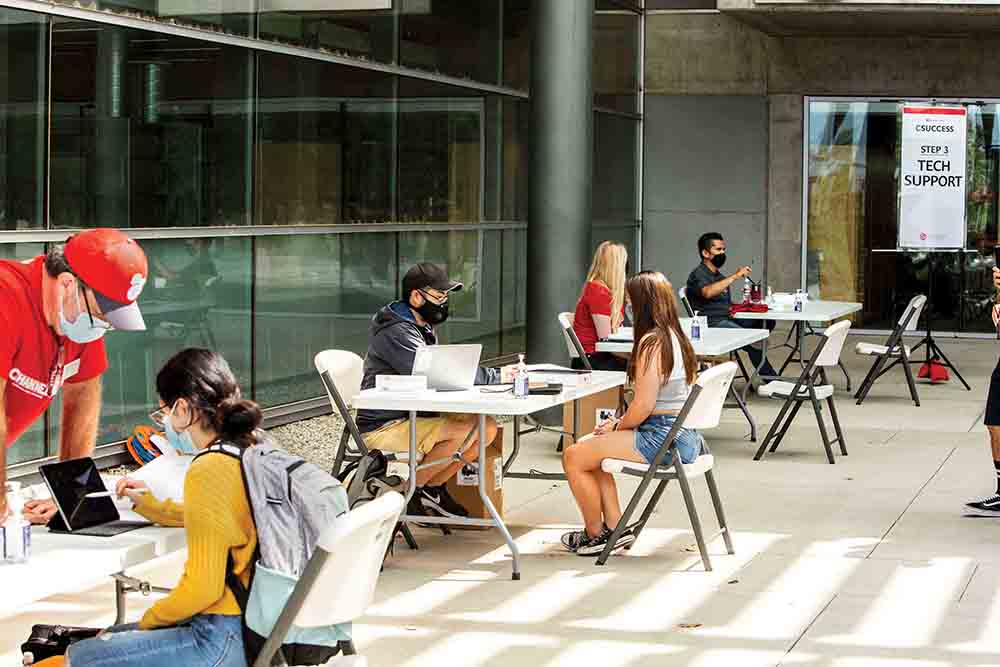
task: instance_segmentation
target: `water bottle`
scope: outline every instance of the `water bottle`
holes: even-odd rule
[[[23,501],[20,482],[7,482],[6,492],[9,511],[10,513],[2,528],[3,560],[7,563],[24,563],[29,559],[31,547],[31,526],[23,517]]]
[[[751,290],[749,278],[747,277],[744,281],[742,304],[749,304],[751,301]]]
[[[794,312],[801,313],[803,309],[803,295],[801,289],[797,289],[794,296]]]
[[[772,305],[774,303],[773,292],[772,288],[769,285],[767,288],[766,302],[768,305]]]
[[[529,392],[529,374],[525,363],[523,354],[519,354],[519,361],[515,369],[513,388],[513,393],[516,398],[524,398],[528,396]]]
[[[700,319],[698,315],[698,311],[695,311],[692,319],[691,326],[691,341],[701,341],[701,328]]]

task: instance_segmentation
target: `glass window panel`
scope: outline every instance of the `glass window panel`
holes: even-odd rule
[[[148,412],[158,404],[155,388],[155,374],[171,356],[187,347],[206,347],[219,352],[225,357],[245,392],[251,392],[251,239],[247,237],[141,240],[150,262],[150,280],[139,302],[147,327],[146,332],[113,332],[107,336],[109,368],[103,379],[103,403],[98,443],[102,444],[126,438],[137,424],[149,423]]]
[[[251,166],[253,53],[246,50],[155,33],[54,18],[52,72],[51,225],[58,228],[111,227],[190,227],[249,224]]]
[[[453,231],[449,232],[413,232],[400,234],[399,247],[399,272],[402,277],[411,266],[420,262],[433,262],[445,268],[452,279],[463,283],[464,289],[450,295],[450,313],[448,321],[436,328],[441,343],[483,343],[483,360],[499,355],[500,309],[501,287],[500,237],[497,232]]]
[[[530,89],[531,66],[531,28],[532,24],[531,13],[531,0],[503,0],[503,84],[508,87],[526,91]]]
[[[313,364],[315,354],[326,349],[346,349],[363,356],[366,352],[370,319],[377,310],[397,297],[399,280],[396,271],[396,238],[394,234],[359,233],[347,234],[280,236],[261,237],[256,240],[255,355],[256,399],[267,406],[322,396],[324,391]]]
[[[393,219],[395,106],[393,99],[393,76],[285,56],[260,54],[258,170],[258,224],[275,225],[328,224],[385,222]]]
[[[526,352],[526,298],[527,276],[527,230],[521,230],[504,230],[502,234],[503,241],[502,314],[502,338],[501,354],[505,355]]]
[[[12,230],[44,227],[44,188],[46,153],[47,114],[48,22],[42,15],[0,8],[0,229]]]
[[[638,120],[602,113],[594,113],[594,152],[592,212],[594,223],[604,225],[615,224],[634,225],[638,218],[637,195],[638,148],[637,144]]]
[[[147,18],[182,26],[192,27],[242,36],[252,36],[253,14],[255,4],[254,0],[95,0],[91,0],[88,7],[111,12],[124,16]],[[79,0],[54,0],[60,4],[66,4],[79,7]]]
[[[501,215],[503,220],[512,221],[527,221],[528,217],[529,189],[530,185],[529,170],[530,103],[522,100],[505,99],[503,107],[504,140],[503,153],[503,203]]]
[[[475,91],[410,79],[401,79],[399,90],[399,219],[403,222],[436,222],[473,223],[484,219],[483,205],[484,155],[483,145],[485,102],[483,97],[473,95]]]
[[[44,419],[40,419],[27,430],[7,452],[6,459],[8,465],[41,458],[46,456]],[[44,253],[44,244],[32,244],[0,244],[0,260],[12,260],[21,261],[31,259]]]
[[[630,112],[636,111],[638,97],[639,19],[635,13],[624,11],[612,12],[597,12],[594,17],[593,74],[594,104],[599,107]]]
[[[663,9],[672,10],[699,9],[717,9],[717,0],[645,0],[645,10]]]
[[[391,0],[338,0],[323,2],[312,0],[263,0],[260,5],[258,28],[260,38],[316,49],[341,55],[387,63],[395,61],[396,23]]]
[[[500,82],[500,0],[398,0],[400,16],[400,61],[402,65],[493,84]]]

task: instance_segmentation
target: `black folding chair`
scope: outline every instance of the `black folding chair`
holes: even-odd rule
[[[916,295],[910,301],[884,345],[868,343],[858,343],[855,350],[857,354],[877,357],[854,396],[858,405],[862,404],[876,380],[896,366],[902,365],[911,397],[916,406],[921,406],[912,372],[910,358],[911,348],[903,344],[903,337],[906,331],[915,331],[927,300],[926,295]]]
[[[829,327],[818,336],[819,341],[812,356],[795,382],[773,381],[761,386],[758,390],[758,395],[785,400],[753,460],[760,460],[770,444],[770,453],[775,451],[804,403],[809,401],[813,408],[829,463],[835,463],[832,444],[839,443],[842,455],[847,455],[846,444],[834,401],[834,387],[828,381],[825,368],[838,366],[841,352],[851,325],[850,321],[841,321]],[[829,438],[822,412],[822,400],[827,402],[837,437],[833,441]]]
[[[702,561],[707,572],[713,570],[690,485],[690,479],[704,476],[712,499],[720,530],[707,538],[711,540],[721,534],[730,555],[735,553],[714,475],[714,459],[706,442],[702,453],[693,463],[685,464],[680,461],[675,442],[681,428],[703,431],[718,426],[724,404],[738,367],[732,362],[726,362],[705,371],[700,374],[665,441],[653,461],[649,465],[620,459],[603,459],[602,470],[610,474],[640,477],[641,481],[596,563],[604,566],[621,533],[630,528],[638,539],[670,480],[678,481],[699,549]],[[659,482],[637,523],[629,524],[631,518],[648,487],[655,479]]]

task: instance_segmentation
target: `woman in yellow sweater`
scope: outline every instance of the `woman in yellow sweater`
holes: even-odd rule
[[[190,665],[211,665],[217,667],[246,667],[241,626],[241,610],[233,593],[226,584],[227,566],[248,587],[250,562],[258,541],[238,459],[212,454],[196,458],[185,477],[183,506],[153,498],[139,481],[123,479],[117,493],[132,498],[136,511],[158,524],[186,527],[188,555],[183,575],[171,594],[154,604],[136,625],[116,626],[96,638],[71,646],[65,663],[74,667],[116,667],[135,664],[145,667],[178,667]],[[193,454],[219,441],[245,447],[255,444],[255,432],[262,419],[260,408],[251,401],[241,400],[238,383],[224,358],[205,349],[186,349],[170,359],[157,375],[156,385],[161,407],[151,416],[163,427],[168,439],[179,451]]]

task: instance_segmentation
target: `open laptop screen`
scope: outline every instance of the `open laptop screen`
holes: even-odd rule
[[[86,498],[88,494],[105,492],[107,490],[92,459],[84,458],[40,466],[39,470],[49,489],[62,517],[70,531],[82,529],[119,520],[120,516],[111,497]]]

